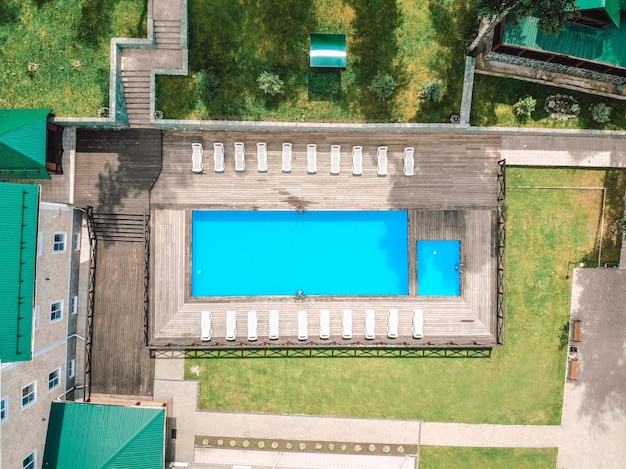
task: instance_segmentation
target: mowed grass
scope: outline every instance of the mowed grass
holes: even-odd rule
[[[476,16],[467,3],[454,0],[437,0],[418,2],[407,0],[289,0],[258,2],[246,2],[189,0],[189,77],[157,76],[157,105],[167,118],[185,119],[264,120],[300,122],[325,121],[350,122],[449,122],[450,115],[459,113],[463,76],[465,40],[477,26]],[[348,65],[344,72],[320,72],[309,69],[309,33],[343,33],[347,35]],[[378,71],[390,74],[397,84],[394,96],[389,101],[380,101],[366,89]],[[264,94],[258,87],[257,78],[262,71],[275,72],[284,82],[284,94],[273,97]],[[439,104],[426,103],[420,96],[420,84],[439,79],[444,85],[444,99]],[[200,70],[211,74],[220,82],[212,97],[201,97],[195,80]]]
[[[565,279],[567,262],[582,260],[596,249],[602,200],[601,191],[508,189],[506,346],[494,349],[489,359],[462,359],[322,358],[186,360],[186,379],[200,379],[200,408],[234,411],[410,419],[450,422],[514,424],[560,424],[568,335],[571,280]],[[543,170],[508,168],[507,181],[509,185],[596,186],[613,183],[604,171],[566,170]],[[199,378],[188,370],[195,364],[200,371]],[[623,207],[623,197],[614,201]]]
[[[52,108],[56,116],[87,117],[97,117],[99,107],[109,106],[109,83],[110,39],[114,37],[145,37],[146,29],[147,1],[140,0],[1,0],[0,8],[0,108]],[[36,65],[36,70],[28,71],[31,63]]]
[[[530,448],[477,448],[421,446],[419,469],[447,469],[461,466],[465,469],[552,469],[556,467],[557,453],[557,448],[544,448],[540,449]]]

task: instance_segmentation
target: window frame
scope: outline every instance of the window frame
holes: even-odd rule
[[[9,420],[9,396],[7,395],[0,399],[0,423],[3,423]]]
[[[70,311],[72,315],[77,314],[78,304],[78,297],[77,295],[70,297]]]
[[[21,408],[23,410],[31,406],[36,403],[37,399],[37,382],[36,380],[22,387]],[[32,399],[29,398],[28,402],[24,403],[25,396],[24,394],[24,390],[32,386],[33,390],[26,395],[31,396],[32,394]]]
[[[75,377],[76,360],[75,359],[71,359],[68,363],[67,370],[68,374],[68,378],[71,379]]]
[[[61,385],[61,367],[58,367],[48,373],[48,392],[52,391]],[[56,384],[55,382],[56,379]],[[51,385],[52,382],[52,387]]]
[[[37,452],[35,448],[26,458],[25,457],[22,461],[22,469],[35,469],[37,466]],[[29,458],[33,458],[29,461],[28,460]]]
[[[53,237],[53,253],[58,254],[64,253],[66,252],[67,244],[67,233],[65,232],[54,232]],[[57,241],[57,236],[61,236],[62,240]],[[56,248],[59,247],[59,249]]]
[[[80,250],[81,244],[81,233],[79,232],[77,232],[73,234],[73,238],[72,243],[73,243],[72,247],[74,251]]]
[[[34,329],[37,330],[40,328],[40,307],[38,304],[36,307],[35,305],[34,316]]]
[[[64,307],[64,300],[62,299],[60,300],[54,301],[50,303],[50,316],[49,314],[50,323],[55,323],[60,321],[63,319]],[[58,310],[59,315],[57,316],[59,317],[52,318],[54,312],[53,310],[53,306],[59,304],[60,306]]]

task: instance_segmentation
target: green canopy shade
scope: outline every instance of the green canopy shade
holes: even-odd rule
[[[310,35],[310,67],[333,68],[346,68],[347,62],[347,53],[346,36],[343,34],[321,34],[317,33]]]
[[[51,179],[46,169],[46,149],[47,119],[52,109],[6,109],[0,111],[0,179]]]
[[[84,469],[164,469],[165,452],[165,407],[155,407],[103,405],[72,402],[52,402],[42,466],[47,469],[79,468]]]
[[[35,281],[35,272],[39,195],[39,186],[31,184],[0,183],[0,237],[3,247],[0,275],[0,354],[0,361],[5,362],[27,361],[32,358],[32,327]]]

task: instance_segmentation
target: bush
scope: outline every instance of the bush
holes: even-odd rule
[[[198,95],[202,101],[210,101],[216,94],[219,87],[219,79],[213,74],[201,69],[195,76],[195,82],[198,93]]]
[[[544,103],[544,110],[553,118],[559,120],[566,120],[578,116],[580,109],[579,103],[571,96],[558,94],[547,97]]]
[[[441,101],[443,93],[443,84],[439,81],[433,81],[429,82],[426,82],[421,85],[421,97],[427,101],[438,103]]]
[[[612,108],[605,103],[601,102],[602,103],[592,104],[590,107],[591,118],[598,123],[605,123],[609,121],[612,110]]]
[[[537,100],[531,96],[527,96],[519,99],[513,106],[513,111],[516,116],[523,119],[530,118],[531,114],[535,111]]]
[[[396,87],[396,83],[392,76],[388,74],[384,74],[378,71],[376,75],[367,89],[377,98],[380,100],[388,100],[392,96],[394,91]]]
[[[284,82],[280,79],[278,75],[267,71],[263,71],[259,76],[257,80],[259,87],[263,92],[272,96],[283,93]]]

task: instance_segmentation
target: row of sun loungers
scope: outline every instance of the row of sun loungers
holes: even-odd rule
[[[305,309],[297,312],[297,339],[303,341],[308,340],[308,313]],[[330,310],[321,308],[319,316],[319,338],[323,340],[330,338]],[[227,341],[234,341],[237,337],[237,311],[227,311],[226,318],[226,333],[225,337]],[[258,337],[258,311],[249,311],[247,317],[247,341],[256,341]],[[204,310],[201,314],[201,341],[210,341],[212,337],[212,313]],[[412,336],[416,339],[423,339],[423,309],[414,309],[412,315]],[[398,338],[398,309],[389,309],[387,317],[387,337],[393,339]],[[342,309],[342,339],[352,339],[353,335],[352,322],[352,309]],[[375,311],[368,308],[365,312],[365,326],[364,335],[367,340],[375,340]],[[269,332],[268,336],[270,340],[279,340],[279,328],[280,322],[278,310],[269,310]]]
[[[192,172],[199,173],[203,172],[203,146],[199,143],[192,143]],[[217,142],[214,145],[214,172],[225,172],[225,155],[223,143]],[[405,147],[403,155],[403,173],[407,176],[414,176],[414,147]],[[352,175],[362,175],[363,165],[362,146],[352,146]],[[382,176],[387,175],[388,165],[387,147],[383,146],[377,148],[377,175]],[[268,171],[267,148],[267,143],[261,142],[257,144],[257,165],[259,173]],[[293,155],[291,143],[282,143],[282,172],[291,172]],[[315,144],[307,144],[307,172],[314,175],[317,171],[317,148]],[[332,145],[330,152],[330,174],[335,175],[340,174],[340,145]],[[235,142],[235,170],[239,172],[245,171],[245,145],[241,142]]]

